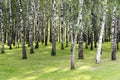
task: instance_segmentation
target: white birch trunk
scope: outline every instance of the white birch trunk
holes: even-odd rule
[[[1,49],[1,53],[5,53],[4,48],[4,37],[5,39],[4,32],[5,30],[3,29],[5,29],[3,21],[3,10],[1,5],[2,3],[0,0],[0,19],[1,31],[2,44],[1,46],[2,48]]]
[[[52,50],[51,55],[54,56],[56,55],[56,15],[57,17],[56,12],[56,0],[52,0],[52,5],[53,3],[52,8],[52,12],[53,10],[52,17]]]
[[[112,40],[111,38],[112,44],[112,51],[111,58],[112,60],[116,60],[116,54],[117,42],[116,44],[117,40],[116,42],[117,38],[117,30],[116,19],[115,15],[116,9],[116,7],[113,8],[112,17],[112,19],[111,28],[112,26],[111,31],[111,36]]]
[[[78,55],[78,59],[83,59],[83,31],[82,18],[82,8],[84,0],[79,0],[79,10],[78,23],[77,25],[80,30],[79,31],[79,36],[80,34],[79,39],[79,44]]]
[[[23,29],[25,29],[23,21],[23,13],[22,4],[22,0],[18,0],[19,6],[20,11],[19,9],[20,13],[20,23],[21,33],[22,45],[22,57],[23,59],[27,59],[26,49],[25,44],[25,37],[24,33],[25,35],[25,30]]]
[[[104,10],[102,19],[102,23],[101,28],[100,35],[99,39],[97,52],[96,57],[96,64],[99,64],[100,63],[100,59],[102,46],[102,40],[104,32],[105,25],[106,13],[107,4],[107,0],[104,0],[104,9],[102,10]]]
[[[12,11],[11,4],[11,0],[9,0],[9,15],[10,19],[9,20],[9,31],[10,29],[9,34],[9,47],[10,45],[9,49],[12,49]]]
[[[36,37],[35,35],[36,43],[36,44],[35,48],[39,48],[39,22],[40,18],[39,20],[40,11],[39,13],[40,9],[40,2],[41,1],[37,0],[37,6],[35,12],[35,33]]]
[[[72,50],[71,61],[71,70],[74,69],[75,69],[75,48],[77,36],[77,29],[75,32],[73,37],[73,28],[70,22],[70,27],[71,41]],[[83,29],[83,27],[81,21],[82,23],[82,12],[83,0],[79,0],[79,9],[80,7],[79,12],[77,25],[78,29],[84,30]],[[81,34],[82,36],[82,32],[81,30]]]
[[[33,20],[34,16],[34,0],[30,0],[32,1],[30,2],[31,4],[30,11],[29,22],[30,20],[29,32],[29,36],[30,48],[30,52],[31,54],[34,53],[33,44],[33,32],[34,22],[34,18]]]
[[[63,11],[63,0],[61,0],[61,49],[64,50],[64,23],[63,14],[64,16]]]
[[[71,58],[71,70],[75,69],[75,58],[74,60],[75,56],[75,43],[73,35],[73,28],[71,24],[71,21],[70,23],[70,30],[71,42],[71,49],[72,53]]]

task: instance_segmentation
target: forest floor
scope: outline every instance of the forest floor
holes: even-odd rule
[[[70,60],[71,56],[70,47],[66,48],[63,50],[60,49],[60,44],[57,44],[57,55],[55,56],[51,56],[51,48],[50,44],[47,46],[45,46],[41,44],[40,45],[39,49],[35,49],[35,54],[29,54],[29,48],[27,48],[27,53],[28,59],[25,60],[21,59],[21,48],[15,48],[15,47],[11,50],[8,49],[8,46],[4,46],[6,47],[5,52],[7,53],[3,54],[0,54],[0,80],[120,80],[120,50],[117,51],[117,59],[116,61],[112,61],[111,58],[111,43],[104,43],[103,46],[103,52],[101,58],[101,63],[99,64],[95,64],[96,49],[95,49],[92,51],[88,49],[84,49],[84,59],[82,60],[77,59],[77,53],[78,48],[76,48],[76,52],[75,63],[76,69],[74,70],[70,70]]]

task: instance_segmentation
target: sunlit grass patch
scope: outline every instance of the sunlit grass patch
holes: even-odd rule
[[[61,44],[57,43],[57,55],[55,56],[51,56],[51,45],[49,42],[48,46],[43,45],[45,44],[40,44],[39,49],[35,49],[35,54],[30,54],[29,51],[29,47],[26,45],[28,59],[24,60],[23,60],[21,56],[22,56],[21,48],[12,47],[14,48],[11,50],[10,51],[8,46],[5,46],[6,50],[5,48],[6,53],[4,54],[0,54],[0,80],[120,80],[120,58],[120,53],[118,49],[117,54],[117,59],[116,61],[112,61],[111,58],[111,43],[104,43],[103,46],[103,53],[101,56],[101,63],[99,64],[95,64],[95,58],[97,49],[95,49],[92,51],[89,49],[84,49],[84,59],[82,60],[77,59],[78,51],[78,44],[76,47],[75,65],[76,69],[74,70],[70,70],[70,59],[71,57],[70,44],[68,48],[65,47],[65,50],[61,50],[60,45]]]

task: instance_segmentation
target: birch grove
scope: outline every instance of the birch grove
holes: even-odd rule
[[[94,60],[96,64],[99,64],[101,60],[101,54],[109,55],[111,56],[111,60],[115,60],[119,56],[115,54],[117,54],[117,50],[119,49],[120,35],[120,26],[119,28],[120,22],[120,11],[119,0],[108,1],[106,0],[54,0],[0,0],[0,35],[1,53],[7,53],[9,48],[12,52],[12,50],[15,50],[20,49],[22,54],[22,59],[26,59],[30,56],[26,56],[30,53],[29,55],[36,53],[41,56],[42,49],[46,49],[45,55],[46,54],[47,54],[51,56],[56,56],[57,53],[59,57],[60,56],[64,54],[70,56],[70,69],[72,70],[76,68],[75,64],[76,62],[76,57],[81,62],[80,58],[81,59],[90,59],[86,56],[87,54],[85,53],[89,53],[91,56],[95,56]],[[105,53],[105,51],[106,45],[111,45],[111,47],[107,49],[109,54]],[[97,52],[96,50],[97,47]],[[38,50],[39,52],[36,51]]]

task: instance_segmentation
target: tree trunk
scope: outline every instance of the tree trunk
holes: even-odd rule
[[[77,35],[77,32],[75,37],[73,34],[73,29],[71,23],[70,24],[70,29],[71,41],[71,53],[72,51],[71,60],[71,70],[75,69],[75,47]]]
[[[50,30],[49,37],[50,35],[49,39],[49,42],[52,42],[52,20],[50,18]]]
[[[105,25],[106,13],[107,4],[107,0],[104,0],[104,7],[103,11],[105,11],[103,13],[102,22],[100,34],[98,46],[96,57],[96,64],[99,64],[100,63],[100,59],[102,47],[102,40],[104,32]]]
[[[34,8],[34,2],[35,1],[31,0],[31,4],[30,13],[29,19],[30,23],[29,30],[29,36],[30,48],[30,52],[31,54],[34,53],[33,44],[33,25],[34,27],[33,23],[34,25],[33,20],[34,22],[33,18],[34,12],[33,14]]]
[[[30,0],[26,0],[26,42],[28,45],[29,46],[30,46],[29,37],[29,6],[30,8],[29,4]]]
[[[61,49],[64,50],[64,26],[63,15],[64,15],[63,12],[63,0],[61,0]]]
[[[27,59],[26,49],[25,44],[25,36],[24,38],[25,34],[24,36],[25,32],[25,28],[23,22],[23,13],[22,4],[22,0],[18,0],[19,4],[19,7],[20,11],[19,9],[20,13],[20,21],[21,33],[22,45],[22,57],[23,59]]]
[[[15,30],[16,34],[15,32],[16,36],[15,34],[15,40],[16,48],[19,48],[19,35],[20,29],[19,31],[18,25],[19,23],[18,22],[20,21],[16,20],[16,24],[15,27],[16,25]]]
[[[11,4],[11,0],[9,0],[9,13],[10,17],[9,21],[10,19],[9,24],[9,31],[10,29],[9,34],[9,49],[12,49],[12,15]]]
[[[52,18],[52,50],[51,55],[54,56],[56,55],[56,0],[52,0],[52,5],[53,3],[52,10],[53,12],[52,15],[53,13]]]
[[[116,7],[114,7],[112,15],[112,22],[111,27],[112,25],[111,31],[112,37],[111,35],[112,40],[111,38],[112,42],[112,51],[111,58],[112,60],[116,60],[116,53],[117,47],[116,43],[117,37],[117,32],[116,19],[115,15],[116,9]]]
[[[117,21],[117,50],[119,50],[119,18]]]
[[[79,29],[80,27],[79,34],[79,44],[78,55],[78,59],[83,59],[84,58],[83,55],[83,31],[82,18],[82,11],[83,1],[85,0],[79,0],[79,13],[78,20],[78,24],[77,25]]]
[[[45,46],[49,45],[48,44],[48,20],[47,18],[46,22],[45,35]]]
[[[66,47],[68,47],[68,43],[69,41],[68,37],[69,37],[68,29],[69,27],[68,22],[66,22]]]
[[[91,40],[90,41],[90,50],[93,50],[93,32],[91,30],[90,37]]]
[[[42,23],[41,28],[41,41],[43,45],[44,42],[44,20],[42,20],[41,25]],[[42,18],[44,18],[43,16]]]
[[[39,48],[39,35],[40,37],[39,32],[39,27],[40,21],[39,23],[40,17],[40,11],[39,13],[40,9],[40,1],[38,0],[37,1],[38,4],[37,4],[35,16],[36,20],[35,23],[36,21],[35,28],[35,36],[36,42],[35,47],[36,49]]]
[[[4,17],[3,13],[2,4],[1,6],[2,2],[1,0],[0,3],[0,22],[1,28],[1,32],[2,44],[1,53],[5,53],[4,48],[4,44],[5,36],[4,34],[5,32],[4,33],[5,29],[3,22],[3,15]]]
[[[60,24],[61,22],[59,17],[58,28],[58,41],[60,44],[61,40],[61,25]]]
[[[46,14],[45,19],[46,23],[45,28],[45,46],[49,45],[48,44],[48,19],[49,21],[48,16],[48,4],[49,4],[48,0],[46,0],[46,10],[45,8],[46,11],[45,16]]]

